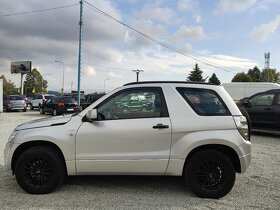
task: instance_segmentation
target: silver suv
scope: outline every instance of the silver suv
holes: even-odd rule
[[[5,163],[15,176],[18,183],[26,192],[34,194],[42,194],[51,192],[62,183],[65,176],[86,175],[153,175],[182,176],[193,192],[199,197],[214,198],[219,198],[227,194],[233,188],[236,173],[245,172],[251,161],[251,146],[247,122],[232,99],[221,86],[180,82],[144,82],[140,83],[131,83],[123,86],[102,97],[78,114],[56,117],[29,122],[18,126],[12,133],[5,148]],[[150,109],[129,109],[124,111],[119,104],[129,103],[130,98],[137,95],[144,96],[151,105]]]

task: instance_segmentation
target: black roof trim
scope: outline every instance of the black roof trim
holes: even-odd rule
[[[195,84],[210,85],[215,85],[213,84],[201,82],[194,82],[178,81],[143,81],[141,82],[133,82],[122,85],[124,86],[133,85],[140,84],[144,84],[159,83],[169,83],[184,84]]]

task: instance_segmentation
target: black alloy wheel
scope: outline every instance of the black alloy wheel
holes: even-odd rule
[[[198,197],[205,198],[220,198],[224,196],[231,191],[235,181],[235,170],[231,161],[226,155],[221,152],[213,150],[204,150],[196,153],[189,159],[185,166],[184,176],[186,181],[189,185],[191,189]]]
[[[16,163],[15,168],[15,173],[16,179],[21,188],[27,192],[33,194],[44,194],[52,192],[56,188],[61,184],[65,176],[66,171],[65,166],[59,154],[54,149],[47,147],[41,146],[37,146],[29,149],[23,152],[20,156]]]

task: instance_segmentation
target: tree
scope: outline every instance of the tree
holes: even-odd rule
[[[208,83],[216,85],[220,85],[221,83],[219,79],[217,77],[215,73],[213,73],[211,77],[209,79]]]
[[[47,86],[48,88],[48,83],[46,79],[45,81],[39,71],[35,68],[31,71],[31,72],[27,74],[25,78],[24,85],[25,94],[27,95],[31,95],[35,93],[44,92],[46,92]]]
[[[241,73],[237,73],[232,80],[232,82],[252,82],[252,80],[250,76],[243,72]]]
[[[280,75],[279,71],[278,73],[276,69],[266,68],[262,70],[261,75],[261,81],[264,82],[274,82],[279,83],[280,81]]]
[[[0,79],[3,79],[3,94],[6,95],[14,94],[18,94],[18,88],[16,88],[15,84],[10,80],[11,79],[7,80],[4,75],[2,75],[1,77],[0,75]]]
[[[256,66],[252,69],[249,69],[247,73],[247,76],[248,74],[251,78],[253,83],[254,82],[261,82],[261,73],[260,69]]]
[[[194,69],[193,67],[193,72],[192,70],[187,78],[187,81],[204,82],[205,82],[205,78],[204,80],[202,76],[203,71],[199,68],[198,64],[196,62],[195,67]]]

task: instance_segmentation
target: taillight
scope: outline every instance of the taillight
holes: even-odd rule
[[[242,116],[235,116],[233,117],[237,128],[239,132],[245,140],[246,140],[250,141],[249,136],[249,130],[247,121],[246,117]]]
[[[59,102],[58,105],[59,107],[64,106],[64,103],[63,102]]]

